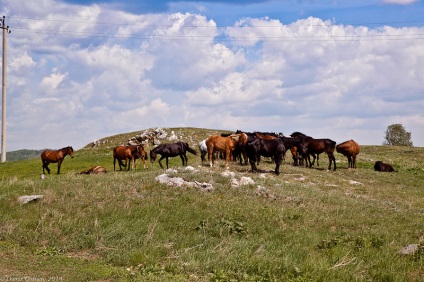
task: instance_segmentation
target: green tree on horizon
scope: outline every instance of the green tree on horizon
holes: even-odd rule
[[[382,145],[395,146],[406,146],[411,147],[413,146],[413,142],[411,140],[411,132],[407,132],[403,126],[402,124],[393,124],[388,126],[386,131],[385,134],[385,140]]]

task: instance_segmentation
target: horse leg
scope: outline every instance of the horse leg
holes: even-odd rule
[[[279,169],[282,162],[282,155],[278,155],[274,157],[276,165],[275,171],[276,175],[279,175],[280,174]]]
[[[336,165],[335,158],[333,153],[328,153],[329,161],[328,171],[329,170],[331,170],[331,165],[333,161],[334,164],[334,170],[336,170]]]
[[[315,154],[310,154],[313,156],[313,160],[311,164],[310,162],[310,167],[311,167],[316,164],[315,163],[316,158]]]
[[[125,165],[124,170],[125,168],[128,172],[130,169],[130,160],[127,156],[125,159]]]
[[[57,174],[60,174],[60,169],[62,161],[60,159],[58,162],[58,169]]]
[[[317,157],[317,165],[319,168],[319,155],[318,153],[316,159]]]
[[[182,161],[182,165],[184,168],[185,164],[185,161],[184,154],[180,154],[180,157]]]
[[[162,156],[161,157],[158,161],[161,168],[164,169],[163,164],[162,166],[161,160],[162,160],[166,157]],[[167,169],[168,167],[168,162],[167,164]]]
[[[352,168],[355,168],[356,170],[356,155],[353,155],[352,158]]]
[[[349,154],[347,157],[348,161],[348,168],[353,168],[352,158]]]
[[[168,170],[168,157],[166,157],[166,166]]]
[[[257,160],[252,158],[248,161],[250,162],[252,172],[257,172],[256,161]]]
[[[334,168],[334,172],[336,169],[336,160],[334,155],[332,151],[331,155],[333,160]]]
[[[214,165],[214,148],[211,146],[212,147],[208,147],[208,157],[209,159],[211,169]]]
[[[312,166],[312,164],[310,158],[310,154],[307,154],[305,167],[307,167],[311,168]]]
[[[49,163],[47,162],[43,162],[43,175],[44,173],[44,169],[46,169],[48,173],[49,175],[50,173],[50,169],[48,167]]]
[[[229,164],[231,156],[231,152],[230,149],[227,149],[226,152],[226,169],[229,169]]]

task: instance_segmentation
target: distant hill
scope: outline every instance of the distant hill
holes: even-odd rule
[[[10,161],[28,160],[31,159],[39,158],[41,154],[44,149],[40,150],[35,150],[23,149],[21,150],[7,152],[7,160]]]

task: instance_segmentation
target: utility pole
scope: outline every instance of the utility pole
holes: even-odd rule
[[[2,124],[1,147],[1,160],[0,162],[2,163],[6,162],[6,38],[7,34],[11,32],[9,29],[9,26],[6,26],[5,21],[5,17],[4,15],[0,21],[0,27],[3,31],[2,58]]]

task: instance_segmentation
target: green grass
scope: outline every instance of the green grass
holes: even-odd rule
[[[292,167],[289,153],[278,177],[272,173],[254,174],[247,172],[249,168],[232,162],[230,170],[236,173],[236,178],[247,176],[252,178],[256,184],[237,187],[231,187],[231,178],[222,176],[223,164],[213,169],[200,163],[200,157],[189,154],[188,164],[200,171],[196,172],[182,171],[180,158],[170,158],[170,165],[180,171],[175,175],[186,180],[212,183],[214,190],[209,192],[187,187],[171,187],[157,183],[154,178],[164,172],[157,163],[144,170],[140,164],[135,172],[113,171],[112,148],[137,133],[128,133],[101,139],[109,141],[96,148],[86,147],[75,152],[75,159],[66,158],[61,168],[62,174],[56,175],[57,166],[51,164],[52,174],[40,180],[42,169],[40,159],[4,163],[0,165],[0,257],[0,279],[28,277],[67,281],[354,281],[420,281],[424,278],[423,251],[407,256],[398,255],[398,251],[407,244],[424,243],[424,148],[362,146],[356,170],[347,169],[347,161],[342,155],[336,154],[338,170],[327,172],[328,159],[322,154],[319,167],[311,169]],[[197,143],[211,134],[219,131],[191,128],[172,129],[197,151]],[[396,173],[378,173],[373,170],[373,163],[379,159],[390,163],[400,172]],[[76,173],[95,165],[105,166],[108,170],[107,175],[80,175]],[[22,206],[16,201],[20,195],[43,194],[43,200]],[[273,170],[273,164],[264,159],[258,167],[268,171]]]

